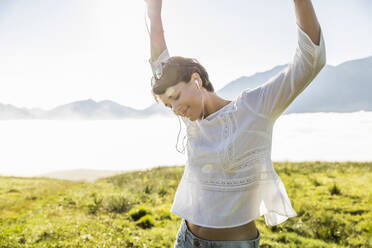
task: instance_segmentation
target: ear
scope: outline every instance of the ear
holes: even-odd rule
[[[196,72],[194,72],[191,76],[191,82],[194,83],[196,83],[193,81],[197,80],[198,81],[198,85],[199,85],[201,89],[202,87],[202,81],[199,74]]]

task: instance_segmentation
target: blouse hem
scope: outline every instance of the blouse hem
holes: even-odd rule
[[[288,219],[289,218],[298,216],[297,215],[297,213],[293,213],[285,215],[273,210],[270,210],[255,217],[250,219],[249,220],[239,224],[237,224],[226,226],[217,226],[207,225],[192,221],[191,219],[190,221],[191,223],[200,226],[210,228],[231,228],[241,226],[246,224],[268,213],[273,212],[286,217],[286,218],[279,222],[274,224],[269,224],[267,223],[265,224],[271,226],[278,225],[282,223]],[[171,209],[170,212],[171,212],[184,219],[188,221],[190,219],[183,217],[175,211]],[[266,222],[266,220],[264,221]]]

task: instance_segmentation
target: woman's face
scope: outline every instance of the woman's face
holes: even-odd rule
[[[192,121],[201,118],[202,112],[202,108],[201,91],[197,86],[194,81],[197,80],[200,87],[202,87],[200,79],[193,77],[192,76],[190,82],[186,83],[184,82],[180,82],[175,85],[168,87],[164,94],[158,95],[160,99],[164,104],[166,106],[172,109],[175,114],[177,115],[186,117]]]

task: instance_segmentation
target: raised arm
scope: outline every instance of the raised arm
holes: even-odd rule
[[[153,64],[166,49],[167,49],[165,40],[164,36],[164,32],[162,23],[161,12],[162,4],[162,0],[144,0],[147,4],[147,13],[151,23],[150,34],[151,57],[149,61],[152,64],[150,65],[154,66]],[[153,72],[155,68],[154,67],[153,68]]]
[[[293,0],[296,14],[297,30],[297,37],[298,41],[296,51],[291,62],[286,68],[263,84],[253,89],[244,90],[240,95],[239,99],[245,106],[247,110],[271,121],[275,121],[293,101],[313,80],[325,65],[326,61],[326,52],[322,32],[312,6],[311,0]]]
[[[316,45],[319,45],[320,39],[320,26],[317,19],[311,0],[293,0],[294,2],[296,18],[297,25],[307,34]]]
[[[145,0],[147,7],[147,14],[150,19],[151,25],[150,32],[150,36],[151,56],[149,60],[153,74],[160,75],[161,71],[161,62],[166,61],[169,57],[168,49],[165,42],[163,26],[161,15],[162,0]]]

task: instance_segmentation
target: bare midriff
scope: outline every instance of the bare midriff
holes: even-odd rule
[[[252,240],[257,238],[258,234],[256,226],[254,220],[244,225],[239,226],[230,228],[209,228],[195,225],[185,220],[186,224],[191,232],[197,237],[205,240],[216,241],[235,241]]]

